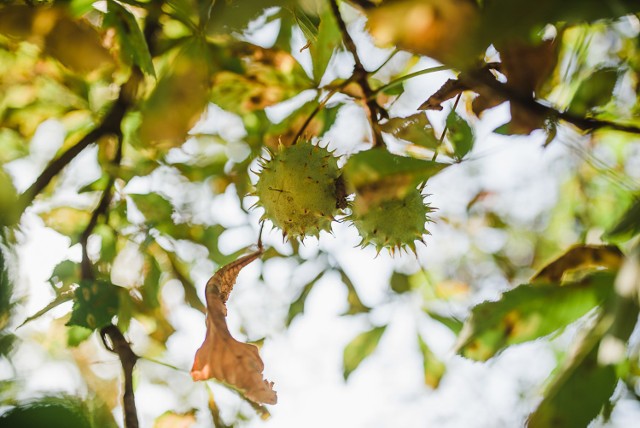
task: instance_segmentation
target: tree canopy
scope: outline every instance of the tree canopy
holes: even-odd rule
[[[342,347],[342,374],[345,382],[384,345],[395,321],[390,306],[415,315],[412,339],[423,370],[415,374],[433,395],[452,370],[432,331],[439,329],[454,341],[455,355],[479,362],[499,359],[506,350],[535,341],[547,343],[556,354],[555,369],[531,397],[519,421],[529,427],[584,427],[597,418],[607,423],[620,399],[640,400],[640,357],[636,330],[640,301],[640,8],[638,1],[404,0],[107,0],[1,1],[0,7],[0,357],[18,374],[26,343],[37,342],[50,357],[72,360],[84,389],[76,396],[24,397],[20,375],[3,380],[1,425],[65,418],[79,426],[139,426],[135,378],[154,375],[139,368],[140,361],[190,375],[187,390],[175,389],[178,406],[154,420],[154,426],[190,426],[198,420],[221,427],[269,415],[279,388],[260,348],[300,319],[322,283],[341,284],[344,318],[358,320],[359,329]],[[43,269],[37,254],[27,258],[22,250],[34,225],[48,230],[68,250],[48,273],[48,303],[31,311],[25,272]],[[518,151],[535,150],[554,160],[546,171],[513,170],[491,146],[496,140]],[[358,272],[376,264],[389,266],[381,299],[368,299]],[[183,330],[202,333],[189,362],[170,358],[169,349]],[[105,379],[94,368],[105,350],[119,359],[122,374]],[[530,197],[529,189],[549,179],[553,175],[552,194]],[[512,190],[488,185],[484,174],[496,176]],[[218,399],[221,390],[236,394],[234,407]],[[288,284],[272,284],[281,269],[289,274]],[[199,326],[185,328],[181,316],[196,319]],[[454,179],[459,188],[440,185]],[[208,398],[198,401],[193,390]]]

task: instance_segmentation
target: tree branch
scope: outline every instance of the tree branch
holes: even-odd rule
[[[121,122],[128,108],[129,103],[126,99],[124,90],[121,90],[120,96],[103,119],[102,123],[87,134],[77,143],[49,164],[31,186],[19,196],[18,202],[19,212],[23,212],[33,201],[38,194],[48,185],[55,176],[87,147],[95,142],[100,138],[107,135],[119,133]]]
[[[588,132],[605,128],[629,133],[640,134],[640,127],[635,125],[628,124],[624,124],[593,118],[577,116],[567,111],[560,111],[550,106],[542,104],[530,96],[523,95],[512,90],[506,85],[495,80],[486,78],[478,73],[469,73],[466,78],[473,86],[482,86],[508,101],[513,102],[526,109],[532,114],[545,118],[556,118],[569,123],[584,131]]]
[[[383,145],[382,135],[378,125],[378,121],[382,110],[375,100],[375,93],[371,88],[367,79],[368,73],[364,67],[359,57],[356,46],[348,31],[345,23],[342,17],[336,0],[329,1],[334,16],[335,16],[338,26],[342,34],[343,41],[347,50],[352,54],[355,63],[353,76],[361,88],[364,94],[364,100],[365,110],[371,125],[373,136],[373,146],[375,147]]]
[[[123,404],[125,424],[125,428],[139,428],[133,385],[133,369],[139,357],[133,352],[129,344],[116,326],[109,325],[102,328],[100,332],[103,343],[106,349],[118,355],[123,369],[124,377],[124,383]]]
[[[348,2],[357,7],[358,7],[363,10],[369,10],[374,8],[377,6],[372,1],[366,0],[347,0]]]

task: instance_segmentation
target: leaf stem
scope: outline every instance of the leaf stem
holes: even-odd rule
[[[432,158],[432,161],[436,161],[438,154],[438,149],[443,143],[445,137],[448,130],[448,124],[445,120],[445,126],[441,135],[439,139],[437,148],[436,149]],[[455,111],[456,110],[458,105],[461,98],[462,92],[457,95],[457,96],[454,102],[454,104],[451,111]]]
[[[429,68],[404,75],[374,90],[372,96],[374,96],[381,92],[394,87],[405,81],[415,77],[432,73],[441,71],[450,70],[451,67],[443,65]]]
[[[292,140],[291,145],[295,145],[313,119],[325,106],[328,102],[334,95],[345,87],[352,80],[347,80],[340,85],[332,89],[318,104],[310,114],[305,121],[301,127],[295,135]]]
[[[367,79],[369,74],[364,67],[357,52],[357,48],[347,29],[346,25],[342,17],[336,0],[330,0],[329,2],[333,14],[341,31],[344,44],[346,48],[352,55],[355,61],[353,76],[355,80],[360,86],[364,94],[363,99],[366,113],[370,123],[373,136],[373,147],[380,147],[384,145],[381,132],[378,125],[379,117],[381,113],[385,113],[377,103],[375,99],[373,90],[371,88]]]

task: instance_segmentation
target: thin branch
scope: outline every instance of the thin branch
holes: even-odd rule
[[[436,161],[438,154],[438,150],[437,150],[443,143],[445,137],[448,130],[448,124],[445,120],[445,126],[441,135],[438,142],[438,146],[436,149],[432,158],[432,161]],[[456,110],[458,105],[461,98],[462,92],[457,95],[454,104],[452,108],[452,112]]]
[[[556,118],[569,123],[584,131],[588,132],[605,128],[629,133],[640,134],[640,127],[635,125],[625,124],[593,118],[578,116],[566,111],[562,112],[550,106],[544,105],[537,101],[532,97],[520,94],[515,92],[506,85],[495,80],[488,79],[476,73],[471,73],[467,76],[467,80],[471,82],[473,86],[483,86],[499,96],[524,108],[533,114],[543,118]]]
[[[348,0],[348,2],[357,7],[358,7],[363,10],[368,10],[372,9],[377,6],[372,2],[367,0]]]
[[[415,77],[423,75],[441,71],[450,70],[451,67],[443,65],[429,68],[404,75],[396,79],[391,81],[384,85],[374,90],[372,95],[375,97],[379,93],[388,89],[396,86],[405,81]]]
[[[95,142],[102,137],[111,134],[116,134],[120,132],[120,124],[127,110],[129,104],[124,94],[125,92],[121,90],[120,96],[106,115],[102,123],[87,134],[77,143],[48,165],[36,180],[25,192],[20,195],[18,202],[19,211],[22,212],[30,205],[38,194],[42,192],[55,176],[59,174],[63,169],[87,147]]]
[[[298,140],[302,135],[313,119],[325,106],[328,102],[334,95],[345,87],[352,80],[347,80],[340,85],[332,89],[319,103],[310,114],[305,121],[301,127],[293,138],[291,143],[292,145],[296,144]]]
[[[123,369],[124,377],[124,383],[123,404],[125,424],[125,428],[139,428],[133,385],[133,369],[139,357],[133,351],[119,329],[113,325],[109,325],[100,329],[100,334],[104,345],[106,349],[118,355]]]
[[[373,147],[383,146],[383,141],[381,132],[378,125],[378,121],[382,110],[375,100],[374,93],[367,80],[368,74],[361,61],[358,54],[356,45],[348,32],[346,25],[342,17],[336,0],[330,0],[329,2],[339,28],[342,34],[343,41],[346,48],[352,55],[355,63],[353,76],[361,88],[364,94],[365,109],[370,122],[373,135]]]

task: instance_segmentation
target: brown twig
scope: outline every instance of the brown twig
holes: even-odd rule
[[[100,331],[101,338],[106,349],[118,355],[123,369],[124,377],[124,384],[123,403],[125,426],[127,428],[139,428],[138,420],[133,387],[133,369],[139,357],[133,351],[119,329],[113,325],[109,325],[102,328]]]
[[[292,140],[291,144],[293,145],[296,144],[299,139],[302,135],[313,119],[325,106],[332,97],[349,83],[351,82],[351,80],[347,80],[340,85],[332,89],[318,104],[310,114],[300,128]]]
[[[495,80],[487,78],[476,73],[471,73],[467,76],[467,80],[471,82],[474,87],[482,86],[499,96],[511,102],[516,103],[523,108],[527,110],[532,114],[544,118],[559,119],[571,124],[584,131],[589,132],[606,128],[629,133],[640,134],[640,127],[635,125],[625,124],[593,118],[577,116],[567,111],[560,111],[550,106],[542,104],[530,96],[523,95],[514,91],[506,85]]]
[[[360,86],[364,94],[364,103],[367,116],[370,122],[373,135],[373,147],[383,146],[383,141],[381,132],[378,125],[378,120],[380,119],[380,115],[383,111],[376,101],[374,96],[374,92],[371,88],[367,79],[369,73],[365,69],[359,57],[356,46],[348,31],[345,23],[340,13],[339,7],[336,0],[330,0],[329,2],[339,28],[342,34],[343,41],[346,48],[352,55],[355,63],[353,75],[354,79]]]
[[[445,120],[445,126],[439,139],[438,144],[438,149],[442,145],[445,137],[448,130],[448,124]],[[462,93],[459,93],[456,98],[455,100],[451,111],[454,112],[457,108],[458,105],[461,98]],[[432,158],[432,161],[436,161],[438,154],[438,150],[436,149]]]
[[[128,108],[128,102],[124,95],[124,91],[121,91],[121,95],[105,116],[101,124],[88,133],[77,143],[49,164],[31,186],[24,192],[20,196],[18,202],[19,211],[22,212],[32,203],[34,199],[51,181],[54,177],[87,147],[95,142],[100,138],[107,135],[116,134],[120,132],[120,124]]]
[[[368,10],[372,9],[376,6],[373,2],[366,0],[348,0],[348,2],[358,7],[363,10]]]

